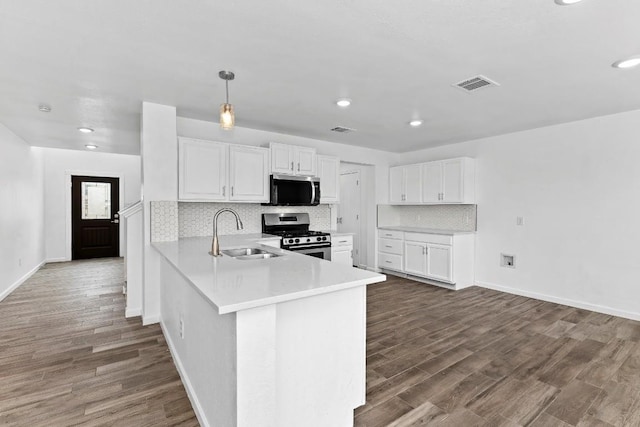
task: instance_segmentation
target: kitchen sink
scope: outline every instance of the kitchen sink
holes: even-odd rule
[[[238,249],[230,249],[220,251],[225,255],[240,260],[245,260],[266,259],[273,258],[281,256],[281,255],[269,252],[261,249],[255,248],[240,248]]]

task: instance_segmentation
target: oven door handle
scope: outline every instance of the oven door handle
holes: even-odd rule
[[[311,186],[311,203],[315,203],[316,199],[316,189],[313,181],[309,181],[309,182]]]

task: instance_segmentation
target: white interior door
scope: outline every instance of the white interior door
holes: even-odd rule
[[[345,232],[354,233],[353,240],[353,249],[352,253],[353,259],[353,264],[357,266],[360,265],[360,226],[361,204],[360,181],[360,172],[357,171],[340,174],[340,189],[341,199],[338,210],[338,232]]]

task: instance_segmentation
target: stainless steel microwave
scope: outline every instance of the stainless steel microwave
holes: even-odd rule
[[[270,203],[267,205],[288,206],[313,206],[320,204],[320,181],[318,177],[302,176],[276,175],[271,175],[270,180]]]

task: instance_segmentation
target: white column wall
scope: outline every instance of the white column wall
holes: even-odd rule
[[[44,248],[44,224],[42,158],[42,149],[32,147],[0,123],[0,272],[0,301],[4,298],[42,265],[45,257]]]
[[[177,167],[178,163],[177,154],[176,107],[144,102],[142,108],[141,145],[142,165],[142,187],[144,244],[143,324],[156,323],[160,320],[160,255],[151,247],[150,206],[150,201],[166,201],[177,200]]]

